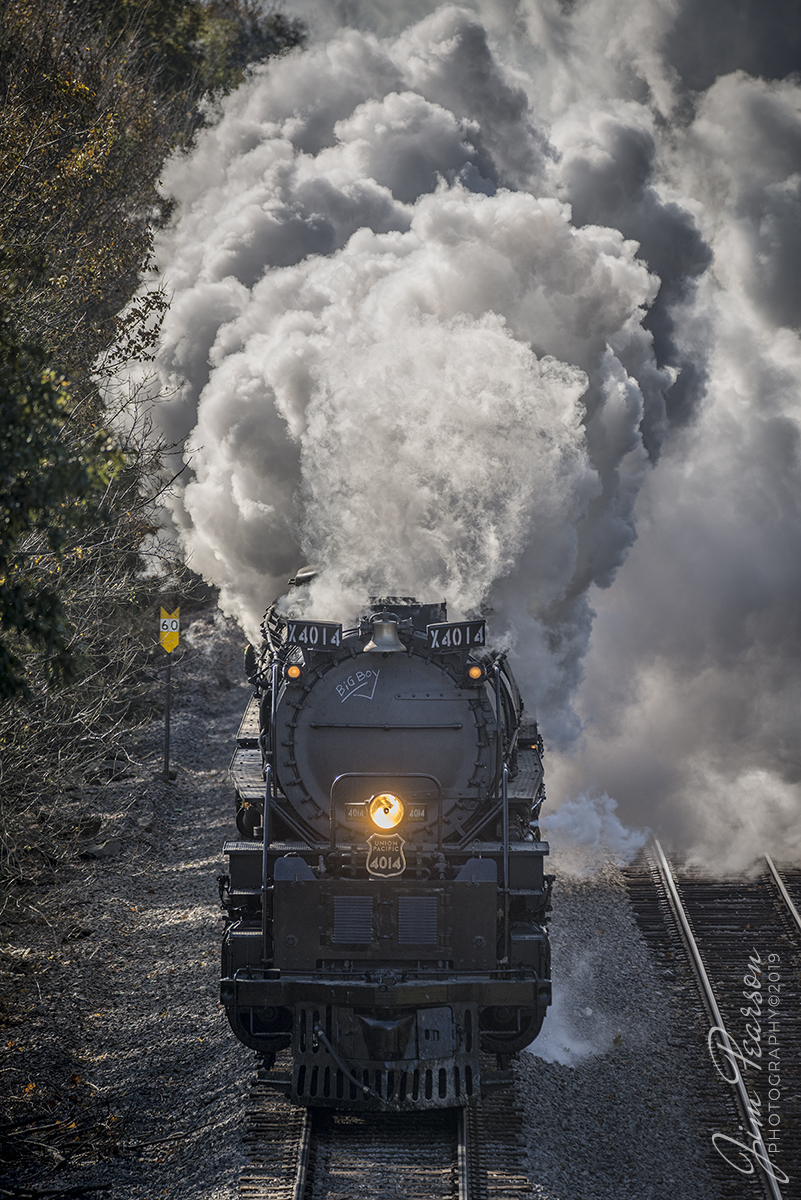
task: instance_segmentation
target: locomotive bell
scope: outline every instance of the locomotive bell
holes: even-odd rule
[[[396,619],[387,617],[387,619],[375,619],[372,624],[372,638],[364,648],[364,652],[387,653],[404,652],[405,648],[398,636],[398,624]]]

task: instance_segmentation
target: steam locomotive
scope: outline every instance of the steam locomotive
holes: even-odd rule
[[[543,870],[549,845],[540,839],[538,816],[544,797],[541,737],[525,711],[505,654],[488,649],[484,620],[448,622],[445,604],[424,604],[406,596],[375,599],[353,629],[331,622],[292,619],[273,606],[265,615],[261,653],[248,648],[245,667],[255,690],[241,722],[232,764],[238,837],[224,843],[229,872],[219,880],[226,913],[220,997],[234,1034],[272,1069],[276,1053],[291,1046],[292,1070],[283,1087],[299,1105],[360,1109],[408,1110],[469,1105],[508,1070],[510,1056],[534,1040],[551,999],[549,942],[545,928],[553,878]],[[289,582],[301,586],[312,576],[309,570]]]

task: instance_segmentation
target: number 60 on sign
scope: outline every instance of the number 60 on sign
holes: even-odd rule
[[[161,606],[160,613],[160,643],[167,653],[171,653],[179,643],[179,619],[180,607],[170,614]]]

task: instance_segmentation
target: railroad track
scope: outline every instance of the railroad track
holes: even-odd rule
[[[278,1070],[262,1076],[252,1087],[247,1145],[250,1164],[240,1179],[241,1200],[354,1200],[361,1195],[388,1200],[522,1200],[532,1193],[526,1176],[521,1114],[510,1088],[488,1095],[480,1105],[466,1109],[431,1110],[417,1113],[357,1113],[327,1109],[300,1109],[293,1106],[274,1087],[287,1069],[279,1058]]]
[[[683,992],[690,1033],[682,1041],[686,1053],[705,1056],[709,1066],[709,1087],[697,1098],[699,1119],[710,1154],[710,1167],[725,1200],[764,1196],[772,1200],[794,1200],[801,1195],[801,916],[801,871],[778,870],[767,856],[752,879],[723,880],[695,871],[676,871],[656,843],[626,874],[629,892],[640,928],[660,964],[664,980]]]

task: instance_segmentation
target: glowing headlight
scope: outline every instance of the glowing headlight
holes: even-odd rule
[[[395,827],[402,821],[404,814],[404,805],[400,798],[390,793],[382,793],[371,798],[368,807],[370,818],[379,829],[390,829]]]

